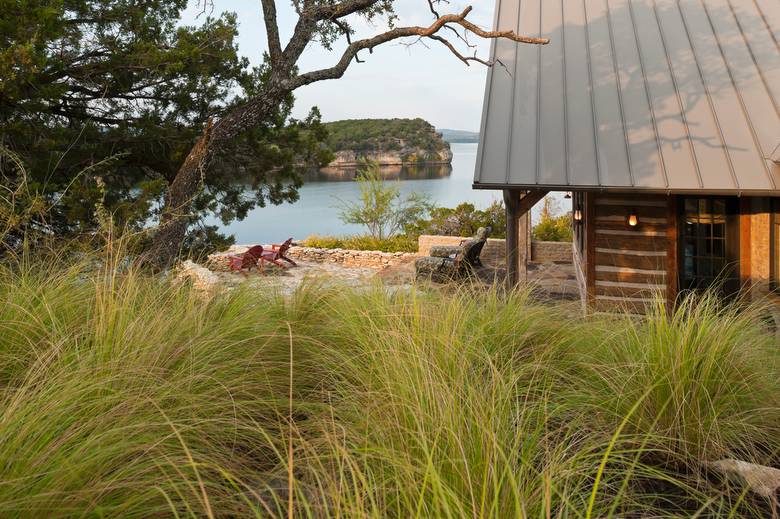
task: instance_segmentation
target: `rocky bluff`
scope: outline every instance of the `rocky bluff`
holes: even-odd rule
[[[422,119],[368,119],[336,121],[326,124],[329,132],[327,143],[334,155],[334,159],[328,167],[355,167],[366,161],[375,162],[381,165],[448,164],[452,161],[452,153],[449,145],[430,123]]]

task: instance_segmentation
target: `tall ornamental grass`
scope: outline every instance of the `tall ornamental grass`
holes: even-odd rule
[[[572,517],[766,517],[771,504],[709,472],[707,463],[726,456],[776,467],[780,461],[780,353],[759,306],[726,305],[709,296],[687,301],[671,314],[660,308],[644,320],[619,316],[582,319],[572,307],[536,304],[523,292],[506,296],[495,290],[463,289],[457,292],[421,289],[389,293],[380,287],[352,289],[311,281],[288,297],[247,286],[208,298],[182,282],[141,274],[111,255],[74,263],[55,256],[45,262],[20,260],[0,268],[0,516],[177,517]]]

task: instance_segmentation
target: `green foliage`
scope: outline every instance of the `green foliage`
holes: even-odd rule
[[[504,238],[506,234],[506,218],[503,203],[496,201],[484,210],[478,210],[472,203],[462,203],[454,208],[446,208],[436,207],[430,211],[430,218],[420,219],[406,227],[406,232],[414,237],[425,234],[469,237],[474,235],[479,227],[492,227],[491,238]]]
[[[534,240],[544,241],[571,242],[573,238],[572,220],[570,214],[554,215],[557,210],[555,203],[551,198],[545,196],[539,222],[533,226],[532,232]]]
[[[27,172],[23,180],[14,164],[0,160],[0,174],[14,184],[24,183],[28,189],[44,199],[49,210],[45,217],[35,217],[35,224],[58,236],[91,235],[99,224],[95,208],[99,202],[119,226],[137,231],[146,228],[160,206],[162,195],[207,123],[257,90],[268,78],[267,63],[251,71],[248,60],[237,55],[237,21],[234,14],[203,18],[199,26],[179,26],[180,13],[188,6],[185,0],[23,0],[0,0],[0,144],[18,154]],[[323,161],[320,143],[326,136],[316,111],[300,122],[290,118],[293,99],[290,95],[266,122],[237,139],[214,160],[189,220],[196,225],[210,212],[226,222],[245,216],[252,206],[296,200],[302,166]],[[247,184],[253,188],[252,196],[241,195]]]
[[[340,217],[344,223],[364,225],[368,230],[369,236],[380,241],[397,234],[410,224],[417,221],[430,211],[433,207],[428,196],[413,192],[402,199],[398,185],[386,182],[376,164],[368,164],[358,175],[357,180],[360,193],[358,201],[341,201],[342,207]]]
[[[768,465],[780,463],[780,351],[763,325],[761,307],[725,306],[709,298],[692,300],[670,316],[663,307],[646,319],[616,317],[580,319],[567,307],[533,304],[528,294],[467,290],[459,292],[370,289],[308,283],[287,298],[251,284],[208,299],[185,283],[173,284],[123,268],[119,251],[73,265],[56,256],[0,268],[0,489],[0,515],[12,516],[158,517],[163,516],[285,517],[291,503],[295,517],[769,517],[768,502],[740,487],[709,478],[705,462],[728,456]]]
[[[417,252],[417,240],[413,237],[402,234],[385,238],[381,240],[370,236],[349,236],[341,237],[313,235],[308,237],[303,241],[303,245],[310,247],[333,249],[337,248],[353,250],[364,250],[388,252]]]
[[[366,119],[337,121],[324,124],[328,131],[327,145],[332,151],[351,150],[359,154],[383,151],[398,151],[405,147],[418,148],[426,151],[427,155],[414,157],[418,161],[423,161],[449,147],[431,124],[420,118],[414,119]]]

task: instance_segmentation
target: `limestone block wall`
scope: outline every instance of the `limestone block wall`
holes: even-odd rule
[[[539,263],[572,263],[572,246],[570,242],[558,242],[532,241],[531,248],[531,261]],[[490,238],[482,251],[481,258],[483,263],[490,266],[499,266],[505,264],[505,239],[494,239]],[[458,245],[464,238],[460,237],[429,235],[423,235],[418,238],[418,253],[423,256],[429,255],[431,247],[437,245]]]
[[[381,269],[406,263],[414,260],[418,254],[400,252],[390,253],[378,251],[370,251],[339,249],[328,249],[298,246],[292,246],[288,252],[288,256],[295,260],[307,261],[321,263],[333,263],[340,264],[346,267],[357,267]]]
[[[531,241],[531,255],[532,261],[542,263],[553,263],[557,262],[564,263],[572,263],[572,246],[571,242]]]
[[[328,249],[298,246],[291,246],[286,255],[294,260],[310,262],[339,264],[345,267],[357,267],[381,269],[410,262],[419,256],[415,253],[406,253],[402,252],[390,253],[378,251],[368,251],[341,249]],[[221,259],[226,255],[243,253],[248,249],[248,245],[233,245],[226,251],[210,255],[208,261],[210,265],[220,265],[225,262]]]

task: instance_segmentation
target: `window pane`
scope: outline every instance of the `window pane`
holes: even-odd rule
[[[689,279],[694,277],[696,273],[694,266],[694,259],[691,257],[685,257],[683,264],[683,274],[684,278]]]
[[[725,218],[722,222],[716,223],[713,226],[713,237],[716,238],[724,238],[725,236],[725,229],[726,227],[725,222]]]
[[[699,201],[698,208],[698,212],[700,217],[706,215],[710,212],[709,209],[710,203],[709,199],[700,199]]]
[[[726,263],[725,259],[720,258],[716,259],[712,262],[713,275],[717,277],[725,277],[729,274],[726,270]]]
[[[707,288],[715,282],[723,281],[722,275],[731,274],[731,269],[727,269],[727,246],[726,241],[727,231],[726,227],[728,201],[724,198],[701,198],[699,199],[686,199],[683,205],[685,212],[681,243],[682,250],[681,277],[682,286],[689,288]],[[780,245],[776,248],[780,251]]]
[[[719,258],[725,258],[725,241],[722,239],[715,239],[711,241],[712,245],[712,255]]]

